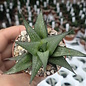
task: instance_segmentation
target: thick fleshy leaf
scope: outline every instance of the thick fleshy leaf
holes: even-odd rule
[[[30,54],[26,54],[21,60],[18,60],[20,61],[16,63],[12,68],[5,72],[5,74],[11,74],[19,72],[28,68],[31,67],[32,64],[31,59],[31,55]]]
[[[44,52],[47,50],[47,43],[41,43],[40,41],[39,50],[39,51]]]
[[[49,50],[49,54],[52,55],[55,50],[57,46],[60,42],[61,40],[62,42],[62,40],[68,33],[67,31],[66,33],[58,34],[60,35],[51,36],[41,40],[42,41],[40,42],[47,43],[47,49]]]
[[[44,52],[39,52],[38,50],[37,54],[39,57],[44,67],[44,71],[46,68],[46,66],[48,61],[49,55],[49,51],[48,50]]]
[[[23,20],[26,30],[30,37],[31,41],[36,41],[40,40],[40,37],[39,36],[34,30],[27,22],[23,16],[24,15],[21,15],[23,19]]]
[[[59,57],[55,58],[57,57],[53,57],[49,59],[49,62],[53,64],[60,65],[58,66],[64,67],[73,72],[74,73],[73,69],[71,67],[67,61],[66,61],[64,57]]]
[[[85,54],[84,54],[79,51],[72,49],[60,46],[59,45],[53,55],[53,57],[62,56],[86,56]]]
[[[38,16],[36,23],[34,27],[34,29],[36,32],[40,37],[41,38],[46,38],[48,35],[47,30],[47,26],[46,28],[45,24],[42,13],[41,11],[40,14]]]
[[[9,58],[4,59],[6,60],[13,60],[18,61],[24,57],[27,53],[25,53],[25,54],[13,57]]]
[[[38,72],[38,71],[42,65],[42,63],[38,56],[33,56],[32,59],[32,72],[30,82],[31,83],[34,78]]]
[[[16,41],[16,43],[20,45],[20,46],[24,48],[30,53],[33,55],[35,55],[37,53],[40,42],[20,42]]]

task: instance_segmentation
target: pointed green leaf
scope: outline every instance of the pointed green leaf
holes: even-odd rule
[[[59,45],[53,55],[53,57],[62,56],[86,56],[85,54],[84,54],[79,51],[72,49],[60,46]]]
[[[4,59],[6,60],[13,60],[18,61],[26,55],[28,53],[25,53],[25,54],[13,57],[9,58]]]
[[[39,57],[44,67],[44,70],[46,70],[46,66],[48,61],[49,53],[48,49],[47,51],[43,52],[39,52],[38,50],[37,54]]]
[[[36,32],[40,37],[41,38],[46,38],[48,35],[47,30],[47,26],[46,28],[45,24],[42,13],[41,11],[40,14],[38,16],[36,23],[34,27],[34,29]]]
[[[37,53],[40,42],[20,42],[16,41],[16,43],[20,45],[20,46],[24,48],[30,53],[33,55],[35,55]]]
[[[39,36],[34,30],[27,22],[23,16],[24,15],[21,15],[23,19],[23,20],[26,30],[30,37],[31,41],[36,41],[40,40],[40,37]]]
[[[40,42],[39,48],[39,52],[41,50],[43,52],[47,50],[47,43],[42,43]]]
[[[31,59],[31,55],[30,54],[26,54],[21,60],[18,60],[20,61],[16,63],[12,68],[5,72],[5,74],[11,74],[19,72],[28,68],[31,67],[32,64]]]
[[[67,31],[66,33],[58,34],[60,35],[51,36],[41,40],[44,44],[45,43],[47,42],[47,48],[49,51],[50,55],[52,55],[55,50],[57,46],[60,42],[61,40],[62,42],[62,40],[68,33]]]
[[[42,63],[38,56],[33,56],[32,59],[33,59],[32,62],[32,72],[30,82],[31,83],[34,78],[38,72],[38,71],[42,65]]]
[[[74,73],[73,69],[71,67],[67,61],[66,61],[64,57],[59,57],[55,58],[57,57],[53,57],[49,59],[49,62],[53,64],[60,65],[58,66],[64,67],[73,72]]]

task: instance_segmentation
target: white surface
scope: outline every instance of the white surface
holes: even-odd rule
[[[46,81],[48,78],[52,78],[56,79],[57,83],[58,82],[55,86],[61,86],[61,81],[63,80],[62,76],[61,76],[57,73],[56,73],[52,75],[47,77],[46,79],[40,82],[37,86],[52,86],[48,84],[47,85]]]

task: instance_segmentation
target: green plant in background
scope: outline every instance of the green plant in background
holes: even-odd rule
[[[72,21],[71,26],[76,27],[80,26],[79,25],[77,21],[74,22],[73,23]]]
[[[70,28],[69,31],[70,33],[67,34],[69,35],[73,34],[71,35],[75,34],[75,32],[72,28],[72,31]]]
[[[43,65],[44,69],[44,73],[46,69],[46,67],[48,63],[58,65],[66,68],[73,72],[74,72],[71,67],[67,62],[63,56],[84,56],[86,55],[78,51],[71,49],[65,47],[59,46],[59,44],[62,40],[69,32],[66,32],[59,35],[55,35],[49,36],[48,34],[47,27],[44,22],[42,14],[42,12],[39,13],[41,14],[39,14],[36,22],[34,26],[34,29],[30,26],[29,25],[26,20],[25,20],[23,16],[22,15],[24,23],[24,24],[26,28],[26,30],[30,37],[31,41],[29,42],[20,42],[16,41],[16,43],[20,45],[21,47],[25,48],[28,52],[20,56],[14,58],[13,56],[13,58],[9,58],[9,60],[18,60],[18,62],[10,69],[6,72],[4,73],[9,74],[11,74],[16,73],[31,67],[32,68],[32,72],[30,82],[31,83],[34,78],[39,70]]]
[[[58,32],[61,30],[57,27],[55,27],[54,30],[56,30]]]
[[[86,29],[86,24],[83,23],[82,26],[82,28]]]

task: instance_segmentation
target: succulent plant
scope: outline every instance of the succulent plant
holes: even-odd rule
[[[30,26],[29,25],[23,16],[21,17],[23,17],[23,21],[26,28],[27,33],[29,34],[30,38],[31,41],[29,42],[23,42],[15,41],[18,45],[26,49],[28,52],[20,56],[14,57],[16,58],[12,57],[14,58],[9,58],[9,60],[16,60],[18,61],[12,68],[5,72],[7,74],[11,74],[19,72],[28,68],[32,67],[32,72],[30,82],[30,84],[36,75],[39,69],[43,66],[44,70],[45,73],[46,67],[48,63],[58,65],[66,68],[73,72],[74,72],[71,67],[67,62],[64,57],[65,56],[84,56],[86,55],[78,51],[64,47],[58,45],[69,32],[61,33],[63,34],[49,36],[48,34],[47,27],[44,22],[42,12],[39,13],[41,14],[39,14],[36,22],[34,26],[34,29]]]

